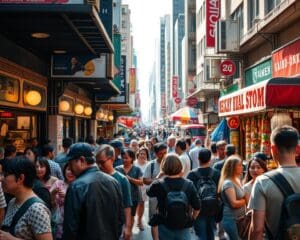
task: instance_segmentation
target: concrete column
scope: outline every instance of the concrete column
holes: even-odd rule
[[[89,120],[90,122],[90,130],[89,135],[95,137],[93,138],[97,139],[97,120],[91,120],[93,119]]]
[[[56,153],[58,153],[62,151],[63,130],[63,117],[59,115],[49,115],[48,122],[49,125],[48,126],[49,139],[51,140],[51,144],[55,147],[56,151]]]

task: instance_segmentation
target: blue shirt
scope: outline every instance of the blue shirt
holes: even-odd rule
[[[123,165],[123,159],[122,159],[118,157],[117,158],[114,162],[113,165],[114,169],[115,168],[118,166]]]
[[[115,171],[111,176],[117,180],[121,187],[122,193],[123,203],[123,207],[126,208],[130,207],[134,204],[132,204],[131,191],[130,184],[128,180],[124,175],[117,171]]]
[[[51,176],[52,176],[59,178],[57,179],[64,180],[64,178],[59,164],[49,159],[48,158],[48,162],[50,166]]]

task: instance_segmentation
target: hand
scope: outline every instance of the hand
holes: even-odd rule
[[[124,226],[123,231],[123,236],[124,240],[130,240],[131,238],[131,233],[132,235],[131,230],[132,229],[128,226]]]
[[[15,240],[16,238],[9,233],[4,231],[0,230],[0,240]]]
[[[65,198],[65,192],[63,190],[59,189],[58,192],[59,197],[61,198]]]

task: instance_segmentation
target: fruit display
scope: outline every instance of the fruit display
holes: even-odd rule
[[[251,155],[252,155],[256,152],[260,150],[260,139],[259,135],[258,122],[259,118],[255,117],[252,117],[251,122],[251,134],[250,132],[251,140]]]
[[[269,157],[271,156],[271,147],[270,138],[271,130],[270,121],[267,117],[266,115],[262,117],[261,136],[261,142],[260,151],[264,153]]]
[[[250,160],[252,155],[251,152],[251,119],[249,118],[246,119],[245,134],[246,143],[245,146],[245,156],[247,160]]]

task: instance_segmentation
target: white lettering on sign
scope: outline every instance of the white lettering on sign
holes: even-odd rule
[[[206,46],[209,47],[214,47],[215,45],[215,29],[216,23],[219,19],[220,12],[219,8],[220,0],[206,0]]]
[[[268,80],[259,83],[257,87],[253,88],[253,85],[238,91],[237,93],[233,93],[223,97],[219,98],[219,116],[225,116],[241,114],[253,112],[258,111],[265,109],[266,105],[265,98],[265,91]]]

